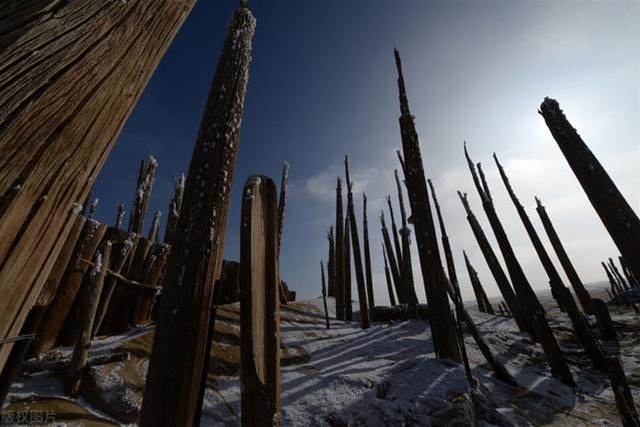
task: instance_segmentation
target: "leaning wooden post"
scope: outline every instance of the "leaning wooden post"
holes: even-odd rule
[[[79,320],[81,327],[77,336],[74,350],[65,387],[67,395],[76,396],[79,392],[82,380],[86,370],[86,366],[90,349],[93,326],[100,296],[103,286],[109,264],[111,245],[111,241],[106,241],[101,251],[97,253],[94,259],[94,266],[90,273],[90,283],[87,289],[83,291],[84,297],[84,303],[80,305],[81,311]]]
[[[551,133],[593,206],[623,257],[628,261],[630,269],[636,278],[640,276],[640,220],[618,189],[601,164],[566,118],[557,101],[550,98],[545,98],[540,107],[539,112],[543,117]]]
[[[344,287],[343,291],[345,314],[345,320],[349,321],[353,320],[352,288],[351,259],[351,253],[350,222],[348,214],[349,210],[349,203],[347,203],[347,209],[345,213],[344,240]]]
[[[289,164],[285,161],[283,165],[280,187],[280,191],[278,205],[278,254],[280,257],[280,252],[284,227],[284,219],[287,197],[287,186],[288,178]],[[284,282],[280,282],[280,303],[283,305],[287,305],[287,294],[284,288]]]
[[[602,340],[612,340],[617,341],[617,334],[614,326],[607,306],[605,302],[600,299],[594,298],[593,300],[594,312],[596,317],[598,329]]]
[[[391,228],[390,232],[393,238],[393,242],[395,250],[395,256],[398,263],[399,270],[401,282],[403,288],[408,298],[408,291],[409,287],[406,280],[404,268],[404,259],[401,245],[400,244],[398,230],[395,221],[391,197],[388,195],[386,198],[389,211],[389,215],[391,222]]]
[[[245,184],[242,203],[240,271],[241,295],[241,348],[241,369],[240,373],[241,389],[241,410],[243,426],[280,426],[280,341],[279,286],[280,282],[278,261],[276,187],[272,180],[263,176],[253,176]]]
[[[470,207],[467,194],[463,194],[458,190],[458,195],[467,214],[467,219],[470,226],[487,264],[502,295],[505,303],[511,313],[520,330],[527,332],[532,335],[533,331],[531,324],[531,320],[526,311],[521,304],[512,288],[510,283],[478,220],[475,216]]]
[[[384,217],[384,213],[382,210],[379,218],[381,225],[381,233],[383,237],[383,247],[386,251],[386,252],[397,297],[400,304],[407,303],[407,298],[401,282],[400,272],[398,262],[402,260],[396,260]]]
[[[335,267],[336,274],[335,297],[336,320],[345,320],[345,250],[344,252],[345,244],[343,207],[342,188],[342,182],[340,178],[337,178],[336,193],[336,221],[335,228],[336,232],[335,239]]]
[[[330,329],[329,317],[326,298],[327,296],[325,281],[324,266],[322,260],[320,263],[321,267],[322,293],[322,295],[324,307],[326,326],[327,329]]]
[[[353,194],[352,190],[353,186],[350,180],[349,171],[348,157],[345,155],[345,170],[348,195],[348,215],[350,226],[352,246],[354,261],[354,267],[356,275],[356,281],[358,294],[360,318],[360,324],[363,329],[370,327],[369,311],[365,280],[357,226],[353,198]]]
[[[183,173],[178,179],[174,179],[174,191],[169,205],[164,237],[164,243],[172,244],[179,218],[183,199],[186,179]]]
[[[505,187],[513,203],[538,256],[548,277],[552,295],[556,301],[561,311],[566,311],[566,307],[562,304],[563,299],[559,295],[565,286],[558,272],[550,258],[529,217],[521,203],[519,201],[511,185],[504,169],[500,163],[494,152],[493,157],[496,164]]]
[[[619,285],[610,271],[606,263],[604,262],[600,262],[603,267],[607,275],[608,279],[610,283],[611,291],[614,295],[616,295],[623,292],[623,290]]]
[[[246,3],[242,1],[233,16],[211,88],[189,168],[181,211],[173,242],[161,299],[153,349],[150,359],[140,419],[140,426],[175,425],[193,425],[198,412],[200,384],[205,360],[214,285],[221,272],[233,176],[243,112],[253,36],[255,31],[255,20]]]
[[[125,206],[122,202],[118,205],[117,212],[115,226],[115,228],[120,229],[122,229],[122,226],[125,213]]]
[[[194,4],[195,0],[181,2],[148,0],[129,2],[105,2],[101,0],[86,0],[79,2],[42,1],[34,2],[2,2],[2,16],[11,18],[4,20],[0,45],[0,81],[4,82],[0,103],[0,151],[3,157],[0,173],[0,311],[0,339],[17,335],[53,266],[60,249],[73,225],[72,207],[86,198],[119,133],[157,65]],[[0,347],[0,370],[11,349],[11,344]],[[20,21],[11,21],[19,15]]]
[[[401,216],[401,224],[402,226],[399,232],[401,236],[402,244],[402,254],[398,261],[401,265],[401,276],[407,299],[407,303],[412,304],[417,304],[418,302],[414,283],[410,244],[410,236],[411,232],[407,225],[407,217],[405,208],[401,182],[397,170],[394,168],[394,174],[398,195],[399,204]],[[399,151],[396,152],[402,164],[404,164]]]
[[[615,398],[617,407],[620,413],[622,423],[624,427],[636,427],[640,426],[640,419],[638,416],[631,391],[626,377],[620,361],[616,356],[609,356],[607,359],[607,368],[608,375]]]
[[[384,246],[383,242],[382,252],[384,261],[384,270],[385,276],[388,292],[390,304],[392,306],[396,306],[396,301],[394,295],[391,276],[390,273],[386,255]]]
[[[629,269],[625,259],[621,256],[619,256],[619,261],[624,274],[631,286],[636,287],[640,286],[638,282]]]
[[[479,284],[480,282],[476,271],[471,264],[465,251],[463,251],[465,263],[474,294],[476,300],[478,311],[487,313],[489,312],[481,293]]]
[[[398,75],[398,84],[401,115],[399,119],[405,165],[404,170],[416,239],[427,300],[429,305],[429,311],[430,323],[435,350],[438,358],[449,358],[460,363],[461,359],[459,344],[451,331],[455,330],[455,324],[448,300],[445,277],[437,242],[434,223],[427,191],[427,187],[418,138],[414,123],[414,119],[409,110],[399,51],[394,51]]]
[[[539,215],[549,239],[568,278],[570,283],[576,294],[585,313],[589,314],[593,314],[593,305],[591,300],[591,296],[584,285],[567,254],[553,225],[549,217],[546,212],[545,208],[537,197],[535,198],[537,206],[536,209]]]
[[[611,270],[614,275],[625,290],[629,289],[630,285],[628,284],[627,283],[615,264],[612,258],[610,256],[608,259]]]
[[[141,161],[137,182],[136,193],[131,211],[128,231],[141,235],[144,225],[145,218],[151,196],[156,171],[158,164],[156,159],[150,155],[147,160]]]
[[[328,280],[328,297],[335,297],[336,280],[335,257],[335,240],[334,235],[333,226],[331,226],[327,234],[327,238],[329,243],[329,250],[327,270]]]
[[[159,227],[161,215],[161,211],[157,211],[154,215],[152,219],[152,224],[150,230],[149,229],[148,240],[152,243],[154,243],[158,241],[159,233]]]
[[[363,240],[364,254],[365,272],[366,282],[367,300],[369,308],[372,309],[375,305],[375,301],[373,289],[373,284],[370,251],[368,231],[367,210],[367,199],[365,194],[363,192]]]

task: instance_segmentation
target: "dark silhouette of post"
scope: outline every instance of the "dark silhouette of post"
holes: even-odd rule
[[[348,213],[350,208],[348,202],[346,212],[344,229],[345,233],[344,244],[344,279],[345,277],[344,295],[345,320],[349,321],[353,321],[352,291],[352,285],[351,278],[352,280],[351,268],[351,241],[350,222]]]
[[[399,261],[401,265],[401,275],[403,284],[406,289],[408,303],[413,304],[417,304],[418,303],[414,282],[410,246],[410,230],[407,225],[407,217],[405,208],[401,182],[397,170],[394,169],[394,174],[397,188],[401,217],[401,224],[402,226],[399,232],[401,236],[402,246],[402,255]],[[399,151],[397,153],[402,163],[403,163]]]
[[[322,290],[321,288],[323,301],[325,316],[326,328],[330,330],[330,326],[328,310],[326,296],[327,298],[326,286],[325,281],[324,266],[322,261],[320,262],[321,270],[321,280]]]
[[[401,115],[399,119],[405,168],[405,182],[407,187],[424,284],[429,307],[430,326],[437,358],[450,358],[456,362],[461,362],[461,354],[458,341],[451,332],[455,330],[455,321],[453,317],[447,296],[447,285],[436,237],[436,233],[427,190],[427,186],[418,137],[414,123],[414,119],[409,109],[399,53],[396,49],[394,53],[398,75],[398,84]]]
[[[342,183],[341,179],[337,177],[336,194],[336,222],[335,227],[336,231],[335,246],[335,267],[336,274],[335,297],[336,320],[345,320],[345,284],[346,280],[345,275],[345,242],[344,221],[343,210]]]
[[[329,249],[327,269],[328,281],[328,296],[335,297],[336,279],[335,256],[335,243],[333,226],[330,226],[329,230],[327,234],[327,238],[329,243]]]
[[[166,225],[165,227],[164,242],[171,245],[174,240],[176,229],[179,218],[184,195],[184,192],[186,181],[184,174],[180,174],[182,175],[177,179],[174,178],[174,191],[169,205]]]
[[[201,403],[199,398],[210,322],[214,285],[221,273],[234,169],[242,120],[253,36],[255,31],[255,20],[245,2],[241,2],[230,21],[228,32],[211,87],[189,168],[180,215],[167,267],[162,296],[159,302],[159,312],[153,347],[150,359],[140,418],[140,426],[175,425],[193,425]]]
[[[395,251],[395,257],[397,261],[399,270],[401,284],[408,299],[409,298],[407,282],[405,275],[405,267],[403,254],[401,245],[400,244],[399,235],[396,223],[392,204],[391,197],[388,195],[386,199],[389,211],[389,215],[391,222],[391,227],[390,232],[393,238],[393,242]]]
[[[495,314],[493,308],[488,300],[480,281],[478,275],[476,271],[470,262],[467,255],[465,251],[463,251],[465,262],[472,287],[477,302],[477,306],[479,311],[487,313],[493,315]]]
[[[540,106],[539,112],[543,117],[551,133],[593,206],[623,257],[627,260],[630,269],[636,278],[640,276],[640,220],[601,164],[566,118],[557,101],[546,97]]]
[[[363,192],[363,238],[364,256],[365,270],[367,294],[367,300],[369,308],[372,309],[375,305],[375,301],[373,289],[373,285],[371,261],[368,230],[367,209],[367,199],[365,194]]]
[[[384,243],[382,243],[382,251],[384,262],[384,270],[385,276],[388,292],[390,304],[392,306],[396,306],[396,301],[394,295],[392,281],[390,273],[385,250]]]
[[[396,293],[400,304],[407,303],[407,298],[403,289],[400,274],[398,262],[401,260],[396,260],[386,224],[383,211],[382,210],[379,218],[381,225],[381,233],[383,237],[383,247],[386,251],[387,260],[388,260]]]
[[[585,313],[589,314],[593,314],[593,306],[591,296],[584,285],[567,254],[565,249],[551,221],[546,212],[545,208],[536,196],[537,209],[536,208],[544,227],[548,237],[565,272],[573,289],[576,294]]]
[[[136,195],[131,210],[128,231],[141,235],[143,230],[145,219],[149,204],[155,178],[155,173],[158,165],[157,161],[153,156],[149,156],[147,160],[142,160],[140,164],[139,172],[137,180]]]
[[[118,205],[117,212],[115,226],[115,228],[120,229],[122,229],[122,226],[125,213],[125,206],[122,202]]]

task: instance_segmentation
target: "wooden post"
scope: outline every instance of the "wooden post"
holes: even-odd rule
[[[395,57],[398,74],[398,84],[401,115],[399,121],[401,130],[402,144],[405,163],[404,176],[407,187],[416,239],[427,300],[429,305],[430,323],[434,345],[437,357],[442,359],[449,358],[460,363],[461,359],[459,343],[451,331],[455,330],[455,324],[448,301],[445,277],[437,242],[434,223],[427,191],[427,187],[417,133],[415,129],[414,120],[409,109],[399,53],[395,50]]]
[[[398,301],[401,304],[407,303],[407,298],[403,289],[400,274],[399,266],[397,262],[402,260],[396,260],[386,224],[383,211],[381,211],[380,219],[381,227],[381,231],[383,238],[383,247],[386,251],[387,257],[389,264]]]
[[[637,413],[632,395],[624,371],[618,358],[614,356],[607,357],[608,376],[615,396],[616,404],[621,416],[622,423],[624,427],[636,427],[640,426],[640,420]]]
[[[502,307],[508,317],[513,317],[512,313],[510,312],[508,307],[505,303],[504,300],[502,303]]]
[[[241,371],[240,376],[241,386],[241,410],[243,426],[280,426],[280,360],[279,293],[279,270],[277,240],[277,227],[276,188],[272,180],[263,176],[253,176],[246,182],[244,189],[242,206],[240,271],[241,293]]]
[[[458,190],[458,195],[467,214],[467,219],[470,226],[491,272],[503,297],[506,306],[513,315],[514,319],[521,331],[525,331],[532,335],[533,331],[530,318],[524,309],[513,290],[505,273],[483,230],[481,226],[470,207],[466,192],[464,195]]]
[[[545,98],[540,107],[539,113],[543,116],[550,131],[594,208],[608,231],[623,257],[628,261],[630,269],[636,278],[640,276],[640,219],[630,206],[600,163],[565,117],[556,100],[549,98]]]
[[[85,373],[88,356],[91,344],[92,330],[100,296],[106,275],[107,267],[109,263],[111,247],[111,242],[107,241],[101,251],[97,253],[94,259],[95,268],[94,266],[90,273],[91,278],[89,283],[89,287],[83,292],[84,302],[81,306],[81,313],[79,317],[80,325],[79,333],[76,339],[74,351],[65,388],[67,394],[71,396],[75,396],[79,393],[82,380]]]
[[[624,257],[620,256],[619,255],[619,260],[622,270],[631,286],[635,287],[639,287],[640,285],[629,269]]]
[[[364,258],[365,267],[366,289],[368,306],[372,309],[375,305],[375,301],[373,287],[372,271],[371,262],[368,231],[367,210],[367,199],[365,194],[363,192],[363,236]]]
[[[106,231],[107,226],[94,220],[88,219],[85,223],[70,260],[56,293],[41,323],[38,333],[38,339],[32,350],[33,355],[48,351],[55,345],[61,330],[77,295],[88,267],[80,262],[80,259],[91,259],[94,254]]]
[[[612,340],[617,341],[617,334],[614,326],[607,306],[603,300],[594,298],[593,303],[598,328],[602,340]]]
[[[537,210],[548,237],[565,272],[573,289],[576,294],[585,313],[589,314],[593,314],[593,305],[591,300],[591,296],[584,285],[567,254],[553,225],[549,217],[546,212],[545,208],[536,196]]]
[[[390,273],[386,255],[384,246],[384,242],[382,245],[382,251],[384,262],[384,270],[385,276],[388,292],[390,304],[391,306],[395,306],[396,302],[393,291],[392,281]]]
[[[325,316],[326,326],[327,329],[330,329],[329,317],[327,305],[326,294],[326,287],[325,283],[324,266],[322,261],[320,262],[321,268],[322,292],[322,296],[323,300]]]
[[[122,226],[125,213],[125,206],[122,202],[118,205],[117,212],[115,226],[115,228],[120,229],[122,229]]]
[[[401,275],[402,283],[405,289],[407,301],[410,304],[417,304],[418,300],[416,295],[413,275],[411,253],[410,248],[410,236],[411,232],[407,225],[407,219],[401,183],[397,170],[394,168],[394,175],[396,184],[401,215],[401,223],[402,227],[399,232],[401,236],[402,244],[402,253],[398,260],[401,266]],[[402,165],[403,163],[399,151],[397,151],[398,156],[400,159]]]
[[[342,191],[342,182],[340,178],[337,178],[336,193],[336,222],[335,227],[336,231],[335,248],[335,267],[336,275],[335,298],[336,320],[345,320],[345,252],[344,250],[345,246],[343,206]]]
[[[331,226],[327,234],[327,238],[329,242],[329,250],[327,270],[328,278],[328,296],[335,297],[336,279],[335,256],[335,242],[334,235],[333,226]]]
[[[129,231],[141,235],[143,230],[146,214],[151,196],[156,171],[158,164],[156,159],[150,155],[146,161],[142,160],[140,164],[139,174],[137,180],[136,195],[134,199],[131,211],[129,223]]]
[[[356,280],[358,295],[360,318],[360,324],[363,329],[369,328],[370,324],[368,304],[365,279],[363,268],[362,257],[360,247],[352,190],[353,186],[350,180],[349,171],[348,157],[345,155],[345,171],[348,194],[348,217],[350,225],[352,248],[354,260],[354,267],[356,275]]]
[[[482,285],[481,284],[478,275],[476,271],[471,264],[465,251],[463,251],[463,254],[466,266],[474,294],[477,304],[478,310],[485,313],[494,314],[492,308],[490,313],[490,307],[487,307],[486,301],[483,295]]]
[[[99,203],[99,198],[96,198],[90,203],[89,208],[89,212],[87,217],[90,219],[95,219],[97,208],[97,207]]]
[[[624,278],[621,274],[611,257],[608,258],[610,267],[613,274],[618,280],[618,281],[622,286],[624,290],[628,290],[630,286],[627,283]]]
[[[222,264],[235,161],[243,112],[253,36],[255,31],[255,21],[245,1],[241,1],[230,22],[227,35],[209,95],[189,168],[180,215],[167,267],[162,297],[159,302],[159,311],[154,343],[149,365],[140,419],[140,426],[175,425],[193,425],[200,403],[199,394],[206,351],[214,285],[220,275]]]
[[[171,245],[175,237],[175,233],[179,218],[183,199],[186,180],[185,175],[181,174],[179,178],[174,180],[174,191],[169,205],[166,225],[165,227],[164,242]]]
[[[393,242],[395,251],[395,257],[398,263],[401,285],[408,299],[409,297],[409,293],[408,291],[409,287],[405,275],[406,275],[405,271],[404,260],[403,254],[399,239],[399,235],[394,216],[393,208],[390,195],[386,197],[391,223],[391,228],[390,232],[393,238]]]
[[[353,321],[352,291],[351,254],[350,222],[348,213],[350,208],[349,203],[347,203],[347,208],[346,212],[344,230],[345,234],[344,243],[344,280],[345,278],[344,287],[344,294],[345,320],[349,321]]]
[[[284,216],[287,198],[287,186],[289,165],[285,160],[283,167],[281,179],[280,192],[278,206],[278,254],[280,254],[284,224]],[[280,303],[283,305],[287,305],[287,293],[284,287],[284,282],[280,281]]]
[[[606,263],[602,262],[601,263],[607,275],[611,288],[611,292],[615,295],[616,295],[623,292],[623,289],[621,288],[616,280],[609,270],[609,269]]]
[[[157,65],[196,0],[182,2],[149,0],[106,3],[100,0],[87,0],[81,2],[47,1],[47,7],[27,7],[24,2],[3,2],[2,15],[11,18],[5,22],[0,43],[0,81],[6,82],[0,97],[0,152],[2,156],[0,175],[0,312],[0,339],[17,334],[37,297],[73,224],[72,207],[85,199],[124,124]],[[0,348],[0,369],[11,349],[11,345]]]
[[[159,235],[159,227],[161,215],[161,211],[157,211],[154,215],[152,220],[152,224],[150,230],[149,229],[148,240],[152,243],[156,242],[160,239],[158,239]]]
[[[494,152],[493,156],[506,189],[514,205],[538,256],[549,279],[552,295],[558,304],[561,311],[567,311],[561,302],[563,301],[559,294],[563,291],[564,285],[557,270],[554,265],[526,212],[524,208],[518,199],[512,187],[506,174],[495,153]]]

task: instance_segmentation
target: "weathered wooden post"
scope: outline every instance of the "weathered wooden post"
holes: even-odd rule
[[[160,211],[157,211],[154,215],[152,219],[152,224],[150,230],[149,229],[148,240],[152,243],[154,243],[158,241],[159,233],[159,227],[160,223],[161,213]]]
[[[169,205],[166,225],[165,227],[164,242],[171,245],[175,237],[175,233],[179,218],[183,199],[186,179],[183,173],[178,179],[174,179],[174,191]]]
[[[151,196],[156,171],[158,164],[156,159],[150,155],[147,159],[141,161],[137,180],[136,193],[132,206],[129,221],[128,231],[141,235],[143,230],[146,214]]]
[[[448,301],[445,277],[437,242],[434,223],[427,192],[427,187],[418,138],[414,123],[414,119],[409,109],[399,52],[395,50],[395,58],[398,75],[398,84],[401,115],[399,120],[405,164],[404,173],[411,209],[421,267],[429,309],[430,324],[436,353],[438,358],[449,358],[460,363],[461,359],[459,343],[451,331],[455,330],[455,324]]]
[[[335,242],[334,235],[333,226],[331,226],[327,234],[327,238],[329,243],[329,250],[327,270],[328,280],[328,296],[335,297],[336,279],[335,256]]]
[[[637,413],[632,395],[623,369],[620,360],[614,356],[610,356],[606,358],[607,362],[607,368],[608,375],[615,398],[617,407],[620,413],[621,419],[624,427],[636,427],[640,426],[640,419]]]
[[[591,296],[585,287],[567,254],[553,225],[549,217],[546,212],[545,208],[536,196],[537,210],[548,237],[569,280],[573,289],[576,294],[585,313],[589,314],[593,314],[593,305],[591,300]]]
[[[598,160],[565,117],[556,100],[546,97],[540,106],[539,112],[543,117],[551,133],[593,206],[623,257],[628,261],[630,269],[636,277],[640,277],[640,225],[640,220],[618,189]]]
[[[625,259],[621,256],[619,256],[619,261],[624,274],[631,286],[636,287],[640,286],[638,282],[629,269]]]
[[[159,311],[154,343],[149,365],[140,419],[140,426],[175,425],[193,425],[200,405],[199,396],[209,329],[214,284],[220,276],[235,163],[243,112],[253,36],[255,31],[255,20],[245,1],[241,1],[230,22],[226,39],[212,84],[189,168],[180,215],[167,267],[162,297],[159,302]]]
[[[474,294],[477,304],[478,310],[490,314],[495,314],[482,287],[481,283],[478,276],[477,272],[472,265],[465,251],[463,251],[463,254],[466,266]]]
[[[124,123],[137,101],[152,73],[194,4],[195,0],[181,2],[149,0],[123,3],[88,0],[80,2],[47,2],[46,7],[27,7],[25,2],[3,2],[2,15],[10,18],[3,27],[0,45],[0,80],[6,83],[0,97],[0,151],[2,158],[0,177],[0,292],[0,339],[16,335],[20,330],[48,275],[73,224],[74,216],[69,214],[74,204],[86,198]],[[4,364],[12,345],[4,345],[0,350],[0,369]]]
[[[279,292],[278,231],[276,197],[276,187],[272,180],[263,176],[252,176],[245,185],[242,205],[240,265],[241,299],[241,369],[240,373],[242,425],[247,427],[258,426],[280,426],[280,335]]]
[[[611,271],[621,285],[624,290],[628,290],[630,286],[627,283],[615,264],[612,258],[610,257],[608,258]]]
[[[348,157],[345,155],[345,171],[347,187],[348,207],[348,217],[350,225],[352,248],[354,259],[354,267],[356,275],[356,280],[358,295],[360,318],[360,324],[363,329],[370,327],[369,311],[365,280],[357,226],[352,190],[353,186],[350,180],[349,171]]]
[[[392,281],[390,273],[386,255],[384,245],[382,242],[382,251],[384,262],[384,268],[385,278],[387,286],[390,304],[392,306],[396,306],[396,301],[394,295]]]
[[[321,268],[322,292],[322,296],[323,300],[325,316],[326,326],[327,329],[330,329],[329,316],[328,312],[326,296],[327,296],[325,281],[324,266],[322,261],[320,262]]]
[[[350,222],[348,214],[350,207],[348,202],[347,205],[347,209],[345,213],[344,240],[344,283],[343,296],[344,298],[345,320],[349,321],[353,321],[352,289],[351,258],[351,253]]]
[[[389,215],[391,222],[391,228],[390,232],[393,238],[393,242],[395,251],[395,256],[398,263],[400,275],[402,286],[407,294],[408,287],[406,281],[404,269],[404,259],[402,249],[400,243],[398,230],[395,221],[395,220],[391,198],[389,195],[385,197],[386,199],[389,211]]]
[[[512,187],[506,174],[495,153],[494,152],[493,156],[505,187],[514,205],[538,256],[549,279],[552,295],[558,304],[561,311],[567,311],[562,303],[563,299],[559,295],[564,287],[562,280],[537,233],[524,208],[518,199]]]
[[[397,170],[394,168],[394,175],[396,184],[401,215],[401,224],[402,226],[399,232],[401,236],[402,244],[402,250],[401,257],[399,253],[399,262],[401,266],[401,279],[406,292],[407,303],[412,304],[417,304],[418,302],[414,283],[410,245],[410,236],[411,232],[407,225],[407,217],[405,208],[401,182]],[[402,164],[404,164],[399,151],[396,152]]]
[[[513,316],[508,307],[505,303],[506,302],[502,301],[502,307],[508,317],[513,317]]]
[[[521,331],[525,331],[532,335],[533,334],[532,321],[513,290],[509,281],[481,226],[470,207],[466,192],[464,195],[458,190],[458,195],[467,214],[467,219],[469,224],[481,250],[489,268],[508,308]]]
[[[594,298],[593,301],[594,312],[596,317],[598,329],[602,340],[610,340],[617,341],[617,334],[614,326],[608,309],[605,302],[600,299]]]
[[[115,228],[120,229],[122,229],[122,226],[125,213],[125,206],[122,202],[118,206],[115,224]]]
[[[79,393],[82,379],[85,373],[88,356],[91,344],[92,330],[100,296],[103,286],[109,264],[111,246],[111,242],[107,241],[94,258],[94,266],[90,273],[91,278],[89,283],[89,287],[83,291],[84,303],[80,305],[81,311],[79,318],[80,326],[78,335],[76,338],[75,346],[65,387],[66,393],[71,396],[75,396]]]
[[[624,291],[620,286],[610,271],[608,265],[604,262],[600,262],[603,267],[607,275],[611,288],[611,292],[615,295],[616,295],[623,292]]]
[[[383,247],[386,251],[387,256],[398,300],[399,304],[407,303],[407,299],[402,284],[400,274],[399,266],[397,262],[402,260],[396,260],[386,224],[383,211],[382,210],[379,218],[381,225],[381,231],[383,238]]]
[[[375,301],[373,287],[372,271],[371,262],[368,231],[367,208],[367,199],[365,194],[363,192],[363,237],[364,257],[367,300],[369,308],[372,309],[375,305]]]
[[[345,249],[345,242],[344,223],[342,189],[342,181],[338,176],[336,188],[336,221],[335,228],[336,232],[335,245],[335,268],[336,274],[335,297],[336,320],[345,320]]]
[[[288,178],[289,164],[285,160],[283,166],[281,178],[279,199],[278,206],[278,253],[279,255],[282,242],[282,238],[284,226],[284,216],[287,198],[287,186]],[[281,280],[280,287],[280,302],[283,306],[287,304],[287,294],[284,287],[284,282]]]

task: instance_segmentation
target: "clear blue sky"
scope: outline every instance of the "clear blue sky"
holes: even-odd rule
[[[585,282],[605,279],[598,261],[618,254],[536,110],[545,95],[557,98],[568,117],[608,171],[637,212],[640,204],[640,71],[640,3],[633,1],[390,1],[253,1],[251,5],[258,22],[235,177],[233,204],[227,238],[226,258],[238,259],[240,193],[247,176],[264,173],[278,181],[283,160],[290,161],[290,192],[281,262],[281,275],[302,298],[319,295],[319,261],[327,255],[326,231],[333,220],[335,176],[341,172],[343,155],[349,153],[357,192],[357,215],[361,215],[360,191],[368,193],[376,300],[386,302],[377,218],[387,193],[395,194],[393,175],[396,149],[400,148],[396,79],[392,50],[397,46],[403,58],[410,103],[419,132],[425,166],[437,187],[466,298],[472,295],[461,255],[466,248],[490,296],[498,292],[474,240],[454,191],[469,191],[471,203],[488,236],[493,240],[463,159],[462,141],[467,139],[473,160],[482,161],[500,214],[534,288],[545,289],[548,282],[490,158],[493,151],[498,153],[524,206],[547,244],[534,207],[533,194],[541,197]],[[160,161],[147,222],[157,209],[166,213],[174,177],[187,169],[208,91],[225,35],[225,27],[237,1],[200,0],[168,51],[131,116],[94,187],[94,196],[100,198],[98,217],[112,224],[118,202],[132,203],[139,160],[152,153]],[[414,277],[422,277],[414,252]],[[425,297],[420,279],[415,287],[421,300]]]

